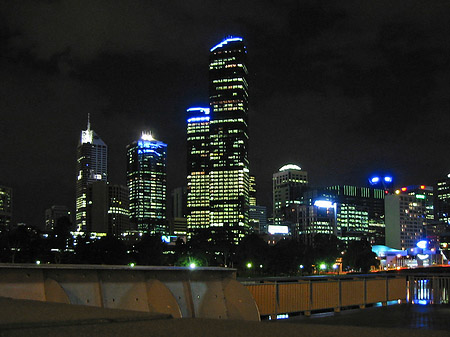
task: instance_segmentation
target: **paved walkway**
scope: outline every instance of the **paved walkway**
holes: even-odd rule
[[[450,331],[450,305],[418,305],[402,304],[400,305],[393,305],[385,307],[373,307],[364,309],[346,310],[336,313],[315,314],[310,317],[301,316],[293,317],[283,321],[284,323],[307,324],[340,325],[363,327],[400,328],[411,329],[444,330]]]
[[[142,336],[201,337],[213,336],[224,337],[248,337],[252,336],[273,337],[279,336],[288,337],[300,336],[305,337],[353,337],[380,337],[387,336],[404,337],[449,336],[448,330],[424,329],[415,329],[392,327],[374,327],[347,325],[320,324],[316,324],[320,318],[314,318],[306,322],[302,319],[279,322],[255,322],[224,320],[192,319],[173,319],[163,314],[153,314],[131,311],[107,309],[74,305],[52,303],[24,300],[16,300],[0,298],[0,336],[14,337],[19,336],[31,336],[35,337],[46,336],[129,336],[138,337]],[[338,316],[347,317],[351,314]],[[368,309],[363,311],[368,312],[373,309]]]

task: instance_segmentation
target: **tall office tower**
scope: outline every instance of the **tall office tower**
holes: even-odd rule
[[[133,229],[130,225],[129,214],[129,198],[128,187],[121,185],[112,185],[106,182],[100,181],[89,184],[87,194],[88,207],[87,218],[87,227],[89,232],[99,235],[106,234],[111,234],[115,236],[119,236],[124,233]]]
[[[267,216],[267,208],[264,206],[250,205],[249,212],[249,222],[254,232],[259,233],[267,233],[268,231]]]
[[[11,225],[12,213],[12,188],[0,185],[0,229],[1,231],[2,227],[7,227]]]
[[[186,186],[173,189],[171,193],[171,216],[169,220],[170,235],[182,236],[186,236],[187,232],[187,190]]]
[[[195,107],[187,109],[188,118],[187,121],[187,213],[187,232],[190,237],[196,230],[209,227],[210,221],[209,211],[210,205],[209,161],[209,143],[210,121],[210,108]]]
[[[359,206],[351,204],[337,203],[336,223],[338,235],[339,239],[347,242],[355,240],[367,239],[369,242],[370,238],[368,215],[368,211],[367,207]]]
[[[279,224],[287,222],[292,222],[292,219],[289,219],[289,213],[288,211],[293,204],[300,204],[304,192],[305,192],[308,185],[308,176],[306,171],[302,171],[298,165],[288,164],[280,168],[279,171],[273,174],[273,209],[274,223]]]
[[[446,228],[450,228],[450,174],[448,174],[446,178],[440,180],[436,182],[435,197],[435,219],[439,222],[449,226]]]
[[[160,141],[155,140],[150,133],[142,133],[141,139],[127,146],[127,182],[130,202],[129,206],[131,223],[136,226],[137,230],[145,233],[166,235],[168,232],[166,221],[166,167],[167,145]]]
[[[256,194],[256,188],[257,190],[256,182],[256,178],[254,175],[250,175],[249,177],[250,181],[249,200],[249,205],[251,206],[255,206],[257,205]]]
[[[87,205],[86,198],[88,185],[93,182],[98,181],[107,181],[107,146],[90,127],[89,115],[88,117],[87,129],[81,132],[80,140],[77,149],[77,170],[76,193],[76,218],[75,220],[77,231],[86,231]]]
[[[66,206],[58,205],[52,205],[51,207],[45,210],[45,230],[49,230],[47,231],[53,230],[59,218],[66,217],[70,222],[72,221],[71,216],[71,214],[69,210]]]
[[[339,204],[354,205],[355,207],[354,211],[359,212],[363,211],[368,211],[368,233],[363,237],[367,237],[372,244],[381,245],[385,245],[385,224],[384,220],[385,210],[385,191],[382,189],[344,185],[328,186],[327,189],[336,193],[336,200]],[[355,236],[359,236],[365,226],[364,222],[362,222],[360,227],[356,230]],[[343,226],[346,227],[345,223]]]
[[[246,62],[246,48],[241,37],[229,37],[210,49],[209,68],[209,90],[211,114],[210,127],[210,166],[209,170],[210,196],[210,227],[224,227],[230,235],[230,239],[237,243],[251,230],[248,223],[249,201],[249,170],[248,147],[249,138],[248,133],[248,72]]]
[[[393,195],[386,195],[385,200],[386,244],[389,247],[397,249],[407,249],[416,247],[416,244],[424,237],[425,213],[425,208],[424,203],[413,195],[391,194]]]

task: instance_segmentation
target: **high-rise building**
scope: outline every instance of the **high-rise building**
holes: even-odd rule
[[[12,213],[12,188],[0,185],[0,230],[1,228],[2,227],[6,227],[11,225]]]
[[[302,170],[298,165],[288,164],[280,168],[279,171],[273,174],[273,215],[275,224],[279,224],[287,222],[292,222],[289,215],[289,210],[293,204],[300,204],[304,192],[305,192],[308,185],[308,177],[307,172]]]
[[[256,194],[256,188],[257,190],[256,182],[256,178],[253,174],[249,176],[250,180],[250,184],[249,197],[249,205],[251,206],[255,206],[257,205]]]
[[[446,178],[438,180],[436,184],[435,193],[435,219],[439,222],[444,224],[450,228],[450,174],[448,174]]]
[[[187,219],[187,226],[189,235],[202,228],[208,228],[210,224],[210,218],[209,214],[210,208],[210,194],[209,171],[209,148],[210,116],[210,108],[205,108],[196,107],[187,109],[188,116],[187,123]]]
[[[210,227],[224,227],[234,242],[238,243],[250,230],[248,214],[249,210],[249,170],[248,147],[249,138],[248,129],[248,73],[246,61],[247,50],[242,38],[238,37],[229,37],[210,49],[209,66],[209,94],[211,111],[209,152],[210,156],[209,171],[210,197]]]
[[[143,133],[141,139],[127,146],[127,182],[129,193],[130,204],[129,205],[131,222],[140,231],[151,234],[159,234],[164,235],[168,234],[168,230],[166,220],[166,166],[167,144],[156,140],[148,133]]]
[[[414,195],[398,194],[393,194],[385,196],[385,212],[386,234],[386,245],[392,248],[399,249],[405,249],[414,248],[419,241],[424,238],[424,225],[426,224],[425,209],[424,203]]]
[[[341,203],[337,203],[336,223],[338,236],[339,239],[347,242],[355,240],[367,239],[369,242],[370,235],[369,228],[368,211],[367,207],[350,204]]]
[[[87,210],[87,224],[88,232],[100,234],[111,234],[115,236],[119,236],[124,233],[133,229],[130,224],[129,213],[129,198],[128,187],[121,185],[112,185],[106,182],[100,181],[92,183],[88,186],[87,199],[88,206]]]
[[[88,116],[87,129],[81,132],[81,135],[77,149],[77,170],[76,193],[76,218],[75,220],[77,231],[86,231],[87,207],[87,189],[89,184],[96,181],[107,181],[107,146],[100,138],[90,127],[90,121]]]
[[[249,221],[252,228],[254,232],[261,233],[267,233],[268,231],[267,216],[267,209],[265,206],[251,205],[250,204],[249,215]]]
[[[71,213],[67,207],[62,205],[52,205],[51,207],[45,210],[45,230],[49,230],[47,231],[53,230],[59,218],[66,217],[70,222],[72,221],[71,217]]]
[[[338,185],[327,187],[327,189],[334,192],[336,196],[335,199],[338,204],[352,205],[355,206],[353,214],[356,216],[358,212],[368,212],[368,233],[364,237],[368,238],[371,243],[377,245],[385,245],[385,225],[384,221],[385,209],[385,204],[384,199],[386,194],[384,189],[354,186],[348,185]],[[358,225],[359,228],[355,234],[357,236],[361,235],[365,226],[363,213],[360,213],[362,222]],[[343,223],[344,228],[348,226]],[[345,220],[345,217],[340,218]]]

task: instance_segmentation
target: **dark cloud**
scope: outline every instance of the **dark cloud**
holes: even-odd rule
[[[5,1],[0,4],[0,109],[2,113],[0,181],[15,188],[15,220],[42,223],[44,209],[52,204],[65,204],[73,207],[76,146],[80,131],[86,124],[87,114],[91,113],[93,127],[109,146],[110,181],[125,183],[125,146],[137,137],[142,129],[151,129],[158,138],[169,143],[169,189],[183,184],[185,177],[185,108],[208,103],[208,49],[227,35],[242,35],[248,44],[250,77],[250,154],[252,170],[257,176],[261,204],[271,205],[271,173],[286,162],[298,163],[309,172],[314,184],[348,183],[362,185],[372,170],[391,170],[399,184],[431,183],[448,172],[448,133],[450,101],[449,27],[450,7],[449,1],[269,1],[130,1],[84,0],[30,1]]]

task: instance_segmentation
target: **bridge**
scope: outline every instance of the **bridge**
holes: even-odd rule
[[[299,278],[268,278],[236,281],[235,269],[218,268],[150,267],[71,265],[28,265],[0,264],[0,308],[3,314],[0,324],[0,331],[23,332],[24,327],[30,331],[44,329],[55,331],[62,326],[73,327],[77,325],[85,327],[101,325],[105,330],[109,326],[125,324],[166,326],[170,319],[170,326],[200,326],[204,329],[214,331],[214,335],[221,335],[213,328],[223,325],[225,330],[240,327],[244,330],[249,328],[261,330],[262,336],[273,328],[253,325],[262,318],[273,319],[295,315],[307,316],[312,313],[326,310],[338,312],[348,308],[362,308],[376,304],[386,305],[390,301],[403,302],[417,300],[438,303],[439,295],[442,303],[448,302],[448,276],[442,275],[403,276],[397,275],[358,275]],[[286,331],[286,336],[293,327],[283,326],[278,328]],[[170,318],[184,318],[181,322]],[[179,336],[189,335],[184,332]]]

